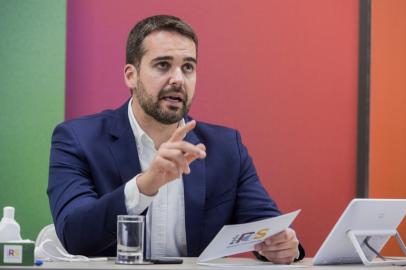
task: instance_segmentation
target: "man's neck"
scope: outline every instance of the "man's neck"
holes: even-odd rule
[[[133,113],[136,120],[142,129],[153,141],[155,145],[156,149],[158,149],[162,143],[166,142],[172,135],[178,126],[178,123],[168,125],[160,123],[150,116],[146,114],[143,110],[134,99],[131,105],[132,109],[132,113]]]

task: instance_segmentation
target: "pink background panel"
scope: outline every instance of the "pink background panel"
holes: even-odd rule
[[[129,31],[137,21],[147,16],[158,14],[170,14],[181,17],[192,25],[198,34],[200,40],[197,91],[191,113],[198,120],[229,126],[240,130],[264,185],[283,211],[302,209],[294,225],[309,256],[313,256],[347,204],[355,195],[358,31],[358,2],[351,0],[307,0],[221,1],[215,0],[195,1],[185,0],[167,1],[163,0],[131,1],[69,0],[68,6],[67,69],[66,114],[67,119],[119,106],[127,100],[129,93],[123,82],[123,69],[125,62],[125,42]]]

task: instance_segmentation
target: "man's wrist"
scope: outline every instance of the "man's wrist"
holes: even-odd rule
[[[156,195],[159,189],[159,187],[155,185],[154,184],[151,180],[151,178],[148,173],[141,173],[137,178],[136,183],[140,192],[141,193],[148,196],[152,196]]]
[[[299,253],[297,257],[297,258],[294,259],[295,262],[298,261],[302,260],[305,256],[305,251],[302,245],[299,242],[298,249]]]
[[[154,198],[153,196],[148,196],[140,192],[136,181],[140,174],[138,174],[126,183],[124,188],[125,202],[126,207],[128,215],[140,215],[151,203]]]
[[[296,262],[302,260],[305,256],[305,251],[301,244],[299,242],[298,249],[298,254],[296,258],[294,258],[294,262]],[[266,257],[262,255],[257,251],[253,251],[254,256],[258,259],[262,261],[269,261]]]

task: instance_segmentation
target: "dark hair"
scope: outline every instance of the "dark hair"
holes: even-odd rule
[[[127,40],[126,51],[126,64],[134,64],[138,70],[142,58],[145,53],[145,49],[143,46],[143,40],[150,34],[155,31],[165,31],[176,32],[186,37],[191,39],[195,44],[197,51],[198,44],[198,40],[196,35],[192,27],[177,17],[169,15],[158,15],[154,16],[148,17],[139,22],[134,26],[130,32]]]

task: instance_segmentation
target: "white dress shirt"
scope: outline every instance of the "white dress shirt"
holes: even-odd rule
[[[148,207],[146,218],[146,258],[167,257],[176,257],[187,256],[187,251],[185,221],[184,194],[184,190],[182,176],[161,187],[156,195],[151,197],[140,193],[136,181],[138,175],[126,183],[124,191],[125,195],[125,202],[128,214],[139,215]],[[149,168],[150,164],[157,152],[153,141],[142,129],[134,116],[131,105],[133,101],[131,98],[128,107],[128,115],[130,123],[136,142],[141,168],[143,172]],[[185,125],[183,118],[180,125]]]

